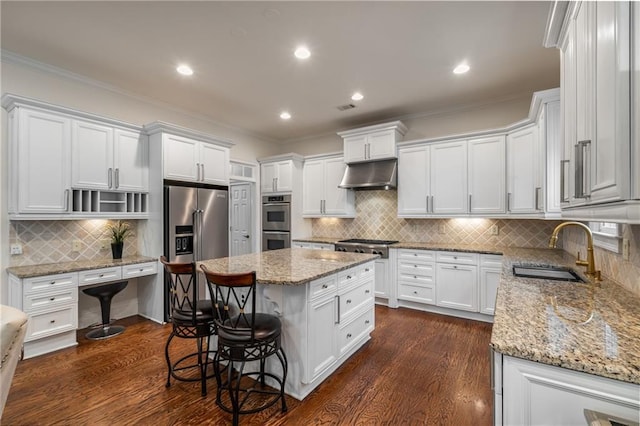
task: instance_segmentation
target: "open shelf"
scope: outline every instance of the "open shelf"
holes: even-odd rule
[[[148,213],[148,194],[139,192],[121,192],[90,190],[74,189],[72,192],[72,211],[79,213],[115,213],[136,215]]]

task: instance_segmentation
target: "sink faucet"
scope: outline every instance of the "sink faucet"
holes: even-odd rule
[[[558,235],[559,231],[563,228],[571,225],[580,227],[587,233],[587,257],[586,261],[580,259],[579,253],[575,265],[586,266],[586,274],[594,283],[601,280],[601,272],[595,268],[595,263],[593,245],[593,236],[590,228],[582,223],[578,222],[563,222],[555,228],[550,239],[549,246],[551,248],[555,248],[557,243]]]

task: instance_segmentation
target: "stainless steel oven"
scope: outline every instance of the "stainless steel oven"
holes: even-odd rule
[[[291,195],[280,195],[276,196],[262,196],[262,231],[290,231],[291,215],[290,207],[291,199]]]
[[[262,251],[290,248],[291,240],[289,232],[281,231],[262,231]]]

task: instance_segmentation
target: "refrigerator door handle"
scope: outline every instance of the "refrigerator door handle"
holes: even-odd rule
[[[194,261],[198,260],[200,239],[199,236],[199,227],[198,214],[199,210],[195,209],[192,213],[193,233],[193,251],[194,249],[193,257]]]

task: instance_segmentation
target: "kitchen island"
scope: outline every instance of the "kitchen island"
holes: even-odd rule
[[[198,262],[198,268],[201,264],[215,273],[236,273],[256,271],[257,287],[257,311],[278,315],[282,323],[282,345],[288,359],[288,371],[285,390],[288,395],[300,400],[304,398],[363,345],[369,340],[375,324],[374,305],[375,255],[294,248],[277,250]],[[268,368],[278,369],[278,363],[268,363]]]

